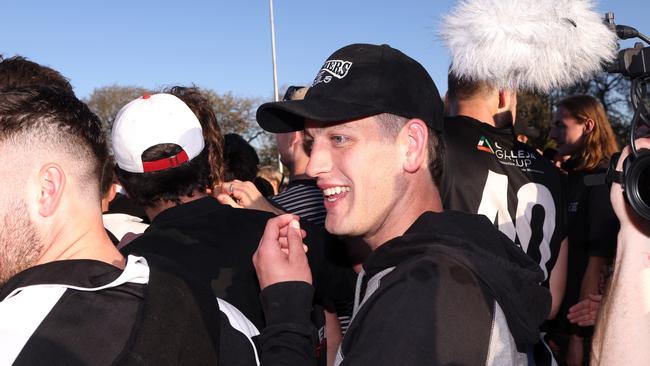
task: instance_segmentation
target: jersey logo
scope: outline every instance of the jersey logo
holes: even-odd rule
[[[477,150],[493,154],[501,165],[513,166],[529,173],[545,174],[542,171],[533,169],[531,167],[537,158],[533,153],[522,149],[511,150],[506,147],[500,146],[499,142],[494,140],[492,145],[485,136],[481,135],[476,146]]]
[[[486,137],[482,136],[481,136],[477,144],[477,148],[478,150],[494,154],[494,151]]]

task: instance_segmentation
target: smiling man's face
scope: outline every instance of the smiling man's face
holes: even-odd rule
[[[389,229],[388,225],[400,215],[392,209],[400,198],[400,183],[403,179],[402,159],[403,149],[396,138],[387,137],[381,130],[377,117],[373,116],[357,120],[333,125],[308,120],[305,125],[305,149],[310,156],[307,174],[317,179],[318,186],[324,193],[327,212],[325,227],[331,233],[337,235],[374,237]]]

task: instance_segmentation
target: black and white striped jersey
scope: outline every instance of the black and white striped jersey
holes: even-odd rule
[[[251,339],[258,331],[235,308],[211,296],[199,307],[199,299],[186,283],[175,276],[152,269],[143,257],[129,256],[124,270],[100,261],[90,260],[68,260],[56,261],[29,268],[10,279],[0,292],[0,365],[60,365],[167,364],[212,365],[222,359],[240,359],[247,365],[257,365],[257,354]],[[224,354],[218,348],[221,343],[229,345],[229,354]]]

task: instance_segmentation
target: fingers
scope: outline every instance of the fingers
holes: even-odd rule
[[[288,240],[289,256],[289,261],[298,260],[305,260],[305,252],[304,245],[302,241],[302,234],[298,220],[290,220],[289,227],[289,231],[287,236]]]
[[[246,206],[245,198],[243,192],[236,189],[242,181],[236,180],[224,182],[220,185],[220,192],[225,196],[231,197],[232,201],[236,203],[240,206]]]
[[[589,326],[594,325],[597,317],[598,311],[600,307],[600,302],[602,299],[602,295],[594,294],[590,294],[588,298],[581,301],[570,308],[566,318],[572,323],[581,326]]]
[[[617,163],[616,170],[618,171],[622,171],[623,169],[623,162],[629,154],[630,152],[630,148],[631,147],[627,146],[622,150],[621,155]]]
[[[225,182],[221,184],[220,192],[229,195],[235,199],[237,203],[244,207],[248,207],[252,205],[261,198],[263,198],[261,194],[253,183],[249,181],[245,181],[233,180],[234,181]]]
[[[288,225],[290,221],[294,219],[296,215],[287,214],[278,216],[268,220],[263,234],[257,249],[252,258],[254,266],[258,266],[261,255],[275,257],[279,248],[281,250],[281,246],[279,242],[280,238],[280,230]]]
[[[593,300],[591,301],[601,302],[603,297],[603,295],[601,294],[589,294],[589,299]]]
[[[282,249],[289,249],[289,243],[287,238],[285,237],[280,237],[278,240]],[[307,245],[303,244],[303,248],[306,253],[308,249]]]
[[[588,305],[589,299],[585,299],[577,303],[569,308],[569,314],[580,311],[588,307]]]
[[[241,181],[237,180],[232,180],[234,181],[230,181],[221,183],[220,187],[220,191],[223,193],[227,194],[231,194],[237,184],[241,183]]]
[[[228,205],[234,208],[243,208],[243,206],[239,205],[230,195],[222,193],[220,193],[215,197],[221,204]]]
[[[296,219],[296,216],[291,214],[284,214],[286,215],[281,215],[268,220],[261,240],[264,241],[269,241],[278,242],[280,236],[280,232],[282,228],[288,225],[291,221]]]
[[[289,228],[290,227],[286,226],[280,229],[280,237],[286,237],[288,234]],[[300,231],[301,233],[302,239],[306,238],[307,234],[305,230],[301,229]]]

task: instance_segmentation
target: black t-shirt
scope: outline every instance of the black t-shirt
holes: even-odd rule
[[[465,116],[458,116],[445,119],[445,130],[443,137],[446,147],[446,154],[440,193],[442,197],[444,208],[483,214],[498,228],[525,251],[532,259],[539,263],[545,275],[545,285],[548,286],[548,277],[556,261],[561,242],[565,236],[564,193],[560,173],[552,164],[533,149],[515,139],[512,128],[497,128]]]
[[[607,185],[586,186],[584,182],[585,176],[606,173],[606,167],[602,166],[592,171],[570,171],[568,177],[567,199],[568,233],[569,244],[567,278],[565,297],[557,319],[562,321],[562,328],[566,328],[570,325],[566,321],[566,315],[568,308],[578,302],[583,279],[590,256],[596,256],[604,257],[611,260],[615,254],[619,222],[612,207],[609,195],[610,191]],[[572,331],[578,331],[578,327],[571,327]]]
[[[144,234],[122,249],[125,254],[153,255],[169,259],[179,265],[201,282],[210,286],[215,296],[223,299],[235,306],[259,329],[263,329],[265,324],[262,308],[259,299],[260,290],[252,260],[252,256],[258,245],[267,221],[276,216],[267,212],[245,209],[237,209],[221,204],[211,196],[167,209],[156,216]],[[356,275],[352,269],[344,263],[337,263],[344,248],[338,240],[323,230],[306,222],[301,222],[301,227],[308,233],[305,242],[309,247],[307,254],[314,278],[315,296],[318,303],[328,307],[332,304],[352,302],[354,295],[354,283]],[[155,263],[154,258],[150,258],[151,263]]]

